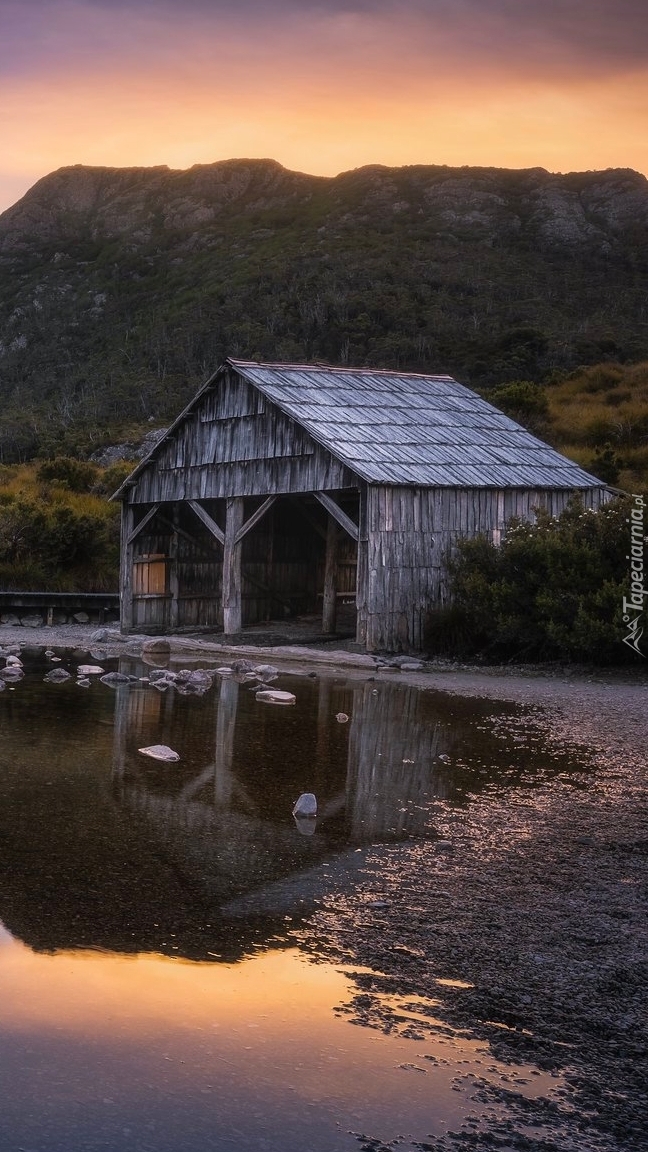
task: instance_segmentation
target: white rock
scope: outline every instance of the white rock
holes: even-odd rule
[[[260,701],[282,705],[291,705],[296,703],[296,696],[289,692],[270,689],[264,689],[255,693],[255,698]]]
[[[86,677],[92,675],[100,675],[104,673],[105,669],[97,665],[80,665],[77,669],[77,675],[80,677]]]
[[[347,723],[350,717],[345,713],[341,712],[335,715],[336,721],[341,724]]]
[[[179,754],[166,745],[154,745],[143,748],[137,750],[142,754],[157,760],[168,762],[176,762],[180,760]]]
[[[316,796],[312,793],[304,793],[300,795],[293,808],[292,813],[294,817],[307,817],[314,818],[317,814],[317,803]]]

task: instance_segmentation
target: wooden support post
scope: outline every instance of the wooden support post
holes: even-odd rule
[[[132,631],[133,625],[133,548],[132,544],[134,525],[134,508],[125,499],[122,503],[121,526],[120,581],[120,627],[122,632],[126,633]]]
[[[217,718],[214,779],[214,802],[217,810],[230,809],[234,782],[233,773],[234,737],[239,694],[239,684],[232,678],[225,677],[221,680]]]
[[[325,570],[324,579],[322,629],[325,634],[334,633],[336,626],[337,594],[338,544],[338,529],[336,520],[329,513],[327,529]]]
[[[237,536],[243,524],[244,508],[244,497],[229,497],[226,502],[226,519],[224,539],[223,572],[223,628],[226,635],[238,634],[242,627],[242,578],[241,567],[242,541],[236,542]]]
[[[169,625],[173,629],[177,629],[179,622],[179,590],[178,557],[179,542],[177,529],[179,517],[178,505],[174,505],[172,511],[172,522],[173,528],[169,548],[169,591],[171,595]]]

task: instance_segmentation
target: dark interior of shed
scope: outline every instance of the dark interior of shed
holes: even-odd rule
[[[310,617],[323,633],[355,632],[357,544],[312,494],[280,495],[241,540],[241,619],[243,628]],[[223,545],[213,533],[214,526],[224,532],[226,521],[226,500],[201,501],[207,524],[201,520],[188,502],[162,504],[133,543],[133,628],[142,631],[194,628],[223,629]],[[358,492],[335,492],[335,503],[355,525],[358,521]],[[253,497],[243,500],[244,525],[264,503],[264,498]],[[147,508],[137,518],[141,520]]]

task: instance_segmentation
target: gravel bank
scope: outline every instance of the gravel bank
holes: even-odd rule
[[[306,937],[310,947],[340,961],[373,969],[382,975],[359,974],[358,994],[345,1010],[360,1023],[429,1040],[449,1031],[486,1041],[495,1059],[553,1073],[557,1088],[533,1101],[515,1083],[487,1073],[471,1086],[472,1103],[461,1131],[433,1138],[423,1147],[439,1152],[461,1148],[574,1152],[638,1152],[648,1149],[648,960],[647,901],[648,803],[645,784],[648,719],[646,689],[639,685],[461,673],[443,677],[444,686],[466,694],[517,700],[533,708],[533,719],[557,752],[572,748],[583,768],[541,786],[483,798],[461,811],[439,804],[437,830],[442,841],[371,849],[356,893],[333,895],[315,916]],[[433,1024],[422,1027],[420,1002],[413,1015],[393,1009],[393,997],[434,997]],[[390,1147],[369,1136],[361,1147],[374,1150]]]

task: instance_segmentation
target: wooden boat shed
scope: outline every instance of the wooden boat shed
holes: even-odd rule
[[[121,615],[123,631],[155,632],[203,626],[235,635],[248,625],[296,614],[320,613],[323,633],[335,632],[337,606],[354,611],[357,640],[369,651],[410,651],[422,648],[427,614],[446,597],[445,557],[458,537],[486,533],[498,543],[510,517],[532,518],[539,505],[558,515],[574,492],[581,492],[586,507],[596,507],[608,498],[605,486],[449,376],[309,365],[269,364],[227,359],[113,497],[122,500]]]

